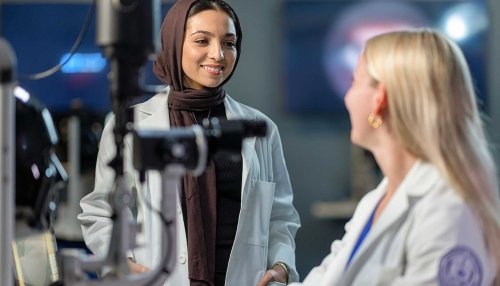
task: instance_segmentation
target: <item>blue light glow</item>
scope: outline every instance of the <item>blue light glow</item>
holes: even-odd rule
[[[63,65],[62,70],[63,73],[98,73],[103,71],[106,65],[106,61],[100,53],[75,53],[66,64]],[[70,54],[65,54],[61,57],[60,64],[63,64],[68,58]]]

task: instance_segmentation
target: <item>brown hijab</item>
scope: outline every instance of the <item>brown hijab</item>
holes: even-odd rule
[[[209,110],[222,103],[226,95],[223,86],[231,77],[237,65],[241,49],[242,33],[238,18],[232,8],[225,2],[218,0],[179,0],[171,7],[164,20],[161,29],[161,38],[162,48],[154,64],[153,71],[162,82],[170,86],[168,101],[170,125],[174,127],[190,126],[195,123],[192,111],[204,111]],[[213,3],[231,12],[237,35],[237,54],[233,71],[218,87],[209,89],[197,90],[186,88],[183,83],[184,75],[182,68],[182,51],[184,38],[185,26],[190,8],[197,2]],[[190,285],[214,285],[215,265],[216,201],[217,196],[215,167],[213,161],[208,164],[204,173],[198,177],[187,175],[183,177],[181,186],[183,202],[185,206],[184,216],[186,227],[188,250],[188,262]]]

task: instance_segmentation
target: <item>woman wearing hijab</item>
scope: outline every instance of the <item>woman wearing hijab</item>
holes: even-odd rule
[[[166,285],[180,286],[195,285],[265,285],[273,281],[285,283],[299,280],[295,267],[295,234],[300,225],[298,214],[292,203],[293,195],[277,127],[270,119],[260,112],[233,100],[222,87],[231,78],[240,56],[242,33],[237,16],[228,4],[219,0],[179,0],[169,11],[163,22],[161,31],[162,49],[154,65],[154,74],[168,86],[163,92],[135,107],[137,129],[181,127],[197,124],[206,118],[265,120],[269,129],[266,137],[244,140],[240,157],[221,152],[214,155],[204,173],[197,178],[186,174],[180,183],[177,222],[178,244],[178,262]],[[106,197],[113,185],[113,171],[107,165],[115,153],[112,132],[113,120],[104,129],[99,151],[94,191],[80,201],[83,212],[79,215],[86,244],[95,253],[106,253],[111,233],[110,210]],[[162,228],[158,218],[151,214],[145,203],[158,201],[160,197],[159,174],[148,172],[146,184],[141,185],[130,163],[126,163],[130,189],[138,190],[138,220],[144,224],[146,242],[150,242],[145,248],[133,251],[129,264],[132,272],[146,271],[158,263],[160,246],[158,241]],[[130,145],[126,142],[125,152],[130,152]]]
[[[377,188],[363,197],[346,229],[346,233],[341,241],[335,241],[328,256],[308,274],[303,283],[294,285],[320,286],[333,285],[451,285],[483,286],[500,285],[500,208],[496,168],[484,133],[468,66],[462,53],[457,45],[438,32],[425,29],[392,32],[376,36],[368,41],[354,73],[354,80],[344,100],[352,122],[351,142],[372,152],[385,177]]]

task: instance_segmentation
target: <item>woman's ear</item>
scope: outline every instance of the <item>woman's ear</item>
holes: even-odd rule
[[[379,115],[383,113],[383,112],[387,107],[387,92],[386,88],[382,83],[378,83],[376,87],[375,93],[373,99],[373,109],[372,114],[377,115]]]

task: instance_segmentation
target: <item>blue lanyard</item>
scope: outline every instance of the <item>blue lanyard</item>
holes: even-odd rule
[[[346,269],[348,268],[350,264],[352,259],[358,250],[364,240],[368,234],[371,228],[375,214],[375,213],[380,202],[381,201],[379,201],[373,211],[369,218],[358,239],[352,251],[348,261],[346,265]]]

